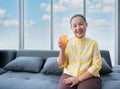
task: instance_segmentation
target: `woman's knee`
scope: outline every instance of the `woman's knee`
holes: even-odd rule
[[[101,87],[101,82],[100,78],[97,78],[93,77],[93,78],[86,80],[78,84],[78,85],[77,89],[100,89]]]

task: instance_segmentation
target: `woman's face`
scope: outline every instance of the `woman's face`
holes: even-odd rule
[[[75,36],[75,37],[79,38],[83,38],[84,37],[86,33],[86,29],[88,25],[83,19],[84,18],[77,16],[79,17],[74,17],[71,22],[71,26],[73,33]]]

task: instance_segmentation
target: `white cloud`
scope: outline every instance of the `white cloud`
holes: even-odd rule
[[[56,11],[62,11],[62,10],[60,10],[62,7],[63,10],[64,11],[72,10],[80,8],[83,8],[83,0],[58,0],[60,1],[56,4],[54,5],[59,7]]]
[[[102,0],[103,4],[113,4],[114,2],[114,0]]]
[[[30,21],[25,21],[25,27],[29,27],[34,25],[35,24],[34,20],[28,20]]]
[[[106,3],[106,0],[105,1],[101,2],[100,1],[94,2],[87,1],[89,2],[87,2],[87,6],[89,6],[87,11],[90,13],[106,13],[113,12],[113,1],[110,0],[110,2],[108,3],[109,0],[108,0],[107,1]]]
[[[68,9],[71,8],[79,8],[83,6],[83,0],[59,0],[59,3],[57,3],[66,7],[66,8],[69,7]]]
[[[58,22],[54,23],[55,28],[63,29],[67,29],[71,27],[70,26],[69,17],[63,17],[61,23],[56,23]]]
[[[54,10],[54,11],[58,12],[62,12],[67,11],[67,8],[61,5],[58,4],[53,6]]]
[[[105,26],[109,25],[109,22],[107,20],[101,19],[97,19],[99,20],[94,20],[94,24],[97,26]]]
[[[4,26],[18,26],[19,24],[18,20],[6,20],[3,22]]]
[[[36,23],[32,20],[30,20],[29,23],[30,25],[34,25]]]
[[[110,6],[105,6],[94,8],[96,7],[91,6],[88,11],[88,12],[93,13],[108,13],[113,11],[113,8]]]
[[[63,17],[62,22],[65,23],[69,23],[70,19],[69,17]]]
[[[106,12],[107,13],[108,11],[108,13],[114,10],[113,9],[111,6],[104,6],[103,9],[103,13]]]
[[[0,20],[0,24],[4,23],[3,22],[3,20]]]
[[[19,21],[17,20],[0,20],[0,25],[4,24],[3,25],[3,26],[10,27],[15,26],[19,26]],[[30,27],[34,25],[36,23],[32,20],[27,21],[23,22],[25,23],[25,27]]]
[[[42,16],[42,20],[50,21],[48,20],[50,20],[50,16],[46,14]]]
[[[54,11],[59,12],[64,12],[70,10],[78,8],[76,9],[81,8],[83,8],[83,0],[59,0],[58,3],[54,3],[53,7],[54,9]],[[42,3],[40,5],[41,8],[46,10],[47,12],[50,11],[50,4]]]
[[[95,19],[89,18],[88,20],[88,24],[90,24],[90,26],[99,27],[97,28],[102,27],[104,27],[102,28],[109,26],[111,26],[112,22],[111,24],[108,20],[102,19]],[[92,22],[92,23],[91,24],[91,22]]]
[[[3,17],[4,17],[6,10],[1,8],[0,9],[0,18]]]
[[[19,21],[17,20],[7,20],[3,21],[0,21],[0,24],[4,24],[3,25],[8,27],[9,25],[9,27],[12,26],[19,26]],[[36,23],[32,20],[28,20],[30,21],[25,21],[25,27],[29,27],[34,25]]]
[[[51,9],[50,4],[42,3],[40,4],[40,8],[44,9],[48,12],[50,12],[50,7]]]
[[[46,3],[41,3],[40,6],[41,8],[45,8],[47,6]]]

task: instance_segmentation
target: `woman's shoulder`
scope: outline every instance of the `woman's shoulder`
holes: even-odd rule
[[[98,42],[94,39],[89,37],[85,37],[81,40],[87,43],[96,43]],[[69,40],[70,43],[76,42],[78,39],[75,37],[70,37]]]
[[[98,41],[94,39],[89,37],[85,37],[87,38],[85,40],[89,42],[95,43],[96,45],[97,42]]]

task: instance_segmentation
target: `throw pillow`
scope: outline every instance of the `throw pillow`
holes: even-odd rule
[[[111,67],[110,67],[104,58],[102,56],[102,67],[100,71],[100,74],[105,74],[113,72],[112,71]]]
[[[58,57],[49,57],[46,61],[44,65],[42,70],[41,71],[42,73],[52,75],[60,75],[63,71],[63,69],[58,67],[57,58]]]
[[[22,57],[18,57],[12,61],[7,64],[4,68],[5,70],[16,71],[20,71],[23,72],[21,71],[28,72],[39,72],[44,62],[43,58],[41,57],[32,57],[20,56]]]

